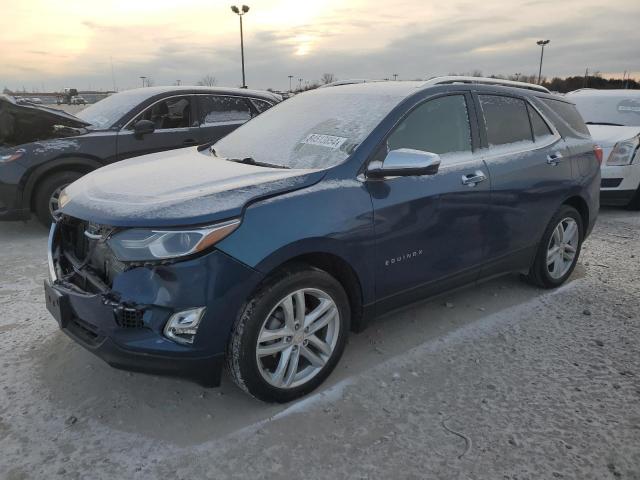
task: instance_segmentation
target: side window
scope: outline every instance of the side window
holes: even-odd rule
[[[532,142],[532,134],[526,105],[524,100],[511,97],[495,95],[478,95],[484,117],[487,133],[487,140],[490,147],[525,141]]]
[[[247,102],[244,98],[227,96],[200,95],[199,97],[199,122],[201,126],[211,125],[223,122],[241,122],[248,121],[251,117],[251,111]]]
[[[537,111],[530,106],[527,106],[528,109],[535,140],[537,142],[542,141],[553,134],[549,127]]]
[[[154,122],[156,130],[179,128],[188,128],[192,125],[191,118],[191,104],[190,97],[186,96],[169,98],[158,102],[148,108],[137,117],[131,123],[130,129],[133,129],[133,125],[138,121],[144,119]]]
[[[254,105],[258,111],[258,113],[261,113],[267,110],[273,106],[271,103],[264,100],[252,98],[251,100]]]
[[[565,130],[568,128],[571,137],[588,138],[590,135],[589,131],[582,118],[573,104],[557,100],[543,98],[539,99],[558,116],[559,116],[565,126]]]
[[[393,150],[403,148],[415,149],[440,154],[444,154],[456,152],[470,152],[472,148],[470,124],[465,97],[461,95],[451,95],[430,100],[414,109],[396,128],[387,141],[387,150]]]

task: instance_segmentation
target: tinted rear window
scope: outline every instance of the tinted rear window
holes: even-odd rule
[[[489,146],[493,146],[509,144],[525,141],[532,141],[532,134],[526,105],[523,100],[511,97],[492,95],[479,95],[479,100],[484,116],[487,133],[487,138]]]
[[[568,103],[558,100],[543,98],[539,99],[556,114],[559,116],[562,122],[571,132],[579,137],[589,137],[590,135],[589,131],[582,118],[573,104]]]

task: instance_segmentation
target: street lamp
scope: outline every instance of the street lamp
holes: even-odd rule
[[[239,8],[235,6],[231,6],[231,10],[239,16],[240,24],[241,49],[242,73],[242,88],[247,88],[245,78],[244,54],[243,37],[243,22],[242,18],[244,14],[246,14],[249,10],[249,6],[243,5]]]
[[[293,75],[288,75],[289,81],[289,92],[292,92],[292,81]]]
[[[551,42],[548,39],[546,40],[541,40],[537,41],[537,45],[541,46],[541,53],[539,69],[538,84],[540,84],[541,80],[541,74],[543,58],[544,51],[544,47]]]
[[[139,77],[142,81],[142,87],[145,87],[145,79],[148,77],[144,76],[141,76]]]
[[[395,81],[396,81],[398,76],[398,74],[396,73],[393,74],[394,80]]]

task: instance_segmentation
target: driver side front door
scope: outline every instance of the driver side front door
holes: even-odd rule
[[[460,284],[475,281],[481,264],[486,240],[485,223],[490,201],[490,181],[484,161],[472,151],[477,143],[473,104],[468,94],[459,93],[430,99],[413,109],[386,139],[386,151],[407,148],[437,153],[442,158],[439,170],[435,175],[396,177],[366,181],[373,202],[376,242],[376,294],[380,310],[386,310]]]
[[[158,101],[151,105],[119,131],[117,137],[117,156],[118,160],[156,152],[198,145],[198,123],[195,118],[193,104],[193,97],[189,95],[181,95],[167,98]],[[133,127],[136,122],[143,119],[152,121],[155,125],[155,131],[141,136],[135,134]]]

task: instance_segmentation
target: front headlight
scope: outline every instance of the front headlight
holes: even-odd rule
[[[229,235],[239,226],[241,220],[236,219],[206,227],[194,228],[186,230],[152,229],[128,229],[115,234],[106,242],[120,261],[151,261],[175,258],[185,256],[199,252],[213,245]]]
[[[621,142],[616,143],[607,160],[607,165],[614,166],[619,166],[630,165],[632,162],[640,144],[640,138],[636,136],[634,138]]]

